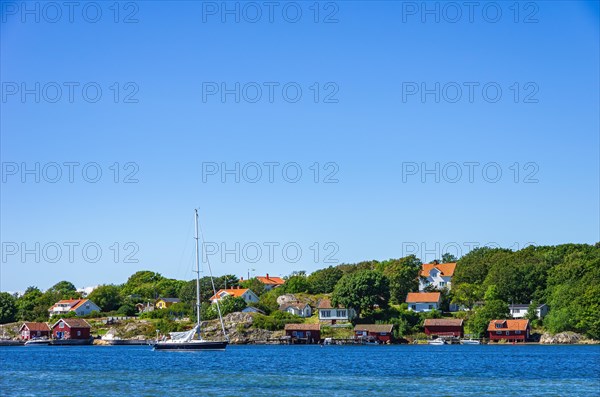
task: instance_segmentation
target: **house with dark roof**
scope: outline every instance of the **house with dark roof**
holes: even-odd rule
[[[529,310],[529,304],[509,304],[509,310],[512,318],[518,319],[519,318],[524,318],[527,314]],[[540,305],[536,306],[536,314],[538,318],[543,318],[547,315],[548,311],[548,307],[545,303]]]
[[[335,324],[339,322],[348,322],[356,317],[356,313],[354,309],[350,308],[346,308],[341,305],[337,305],[337,307],[333,307],[331,300],[327,298],[324,298],[319,301],[317,308],[318,310],[318,316],[320,321],[325,322],[332,324]]]
[[[462,338],[464,335],[464,323],[463,319],[452,319],[446,318],[444,319],[425,319],[424,324],[424,333],[429,336],[437,335],[438,336],[450,336]]]
[[[408,310],[419,312],[425,312],[433,310],[439,310],[441,302],[441,292],[412,292],[407,294],[406,302],[408,305]]]
[[[304,318],[312,316],[312,309],[310,305],[305,303],[295,302],[283,303],[285,304],[280,305],[279,310],[287,312],[291,314],[299,316]]]
[[[490,341],[494,341],[505,340],[509,342],[525,342],[530,336],[530,324],[528,319],[500,319],[490,321],[487,331]]]
[[[289,339],[291,343],[299,343],[312,344],[319,343],[321,336],[320,334],[321,330],[321,324],[286,324],[284,327],[285,337]]]
[[[176,298],[159,298],[155,301],[154,306],[154,308],[159,309],[165,309],[171,306],[172,305],[180,302],[180,299]]]
[[[91,326],[86,320],[78,318],[69,318],[61,319],[51,326],[53,338],[60,340],[84,340],[90,338],[90,334]]]
[[[44,322],[24,322],[19,330],[20,338],[23,340],[29,340],[33,338],[49,338],[50,332],[50,328],[48,324]]]
[[[354,329],[355,338],[360,341],[376,341],[380,343],[387,343],[391,342],[392,336],[393,324],[357,324]]]
[[[79,316],[83,316],[89,314],[93,311],[101,312],[101,308],[89,299],[68,299],[66,300],[61,300],[48,309],[50,316],[55,315],[65,314],[71,312],[75,312]]]
[[[423,291],[428,287],[439,288],[437,289],[446,288],[451,290],[452,280],[456,267],[456,262],[448,263],[439,264],[437,263],[423,264],[420,274],[419,285],[419,291]]]

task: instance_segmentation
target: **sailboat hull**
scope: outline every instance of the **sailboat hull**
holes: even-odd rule
[[[207,341],[202,341],[200,342],[183,342],[179,343],[159,342],[154,345],[154,350],[225,350],[229,342],[223,341],[219,342]]]

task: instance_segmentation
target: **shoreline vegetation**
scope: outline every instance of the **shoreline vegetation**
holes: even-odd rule
[[[517,251],[485,247],[475,249],[458,259],[446,253],[437,262],[457,262],[451,289],[427,287],[426,291],[440,291],[442,298],[440,310],[421,312],[410,311],[404,301],[408,292],[418,292],[422,261],[414,256],[378,261],[374,260],[326,267],[309,274],[298,270],[285,277],[285,284],[269,291],[259,279],[242,280],[233,275],[215,277],[215,288],[249,288],[259,297],[259,301],[250,305],[260,312],[250,313],[241,312],[249,305],[242,298],[228,297],[220,301],[227,329],[233,345],[274,341],[284,335],[283,326],[292,323],[320,323],[316,310],[311,317],[303,318],[280,310],[279,297],[284,296],[315,307],[322,298],[329,298],[333,304],[355,309],[357,316],[347,327],[322,323],[321,338],[353,339],[353,324],[393,324],[393,340],[406,343],[428,339],[423,332],[423,320],[430,318],[459,318],[464,320],[466,335],[479,339],[486,337],[486,329],[492,319],[510,318],[509,304],[530,304],[526,317],[531,323],[533,343],[546,344],[591,344],[600,341],[600,242],[594,245],[580,244],[566,244],[555,246],[530,246]],[[193,325],[195,299],[195,280],[186,281],[167,278],[153,271],[143,270],[135,273],[122,285],[100,285],[86,296],[103,310],[83,316],[91,325],[91,335],[97,339],[108,332],[123,340],[152,339],[175,331],[185,331]],[[47,309],[62,299],[83,298],[71,282],[61,281],[44,292],[32,285],[22,295],[0,294],[0,339],[18,339],[18,328],[25,321],[54,322],[61,318],[75,317],[74,312],[50,317]],[[209,339],[219,331],[216,309],[207,302],[213,293],[209,277],[201,278],[201,311],[203,337]],[[153,304],[159,297],[179,300],[166,308],[138,313],[141,306]],[[538,318],[535,307],[544,303],[550,308],[545,318]],[[450,312],[450,305],[458,306],[462,310]]]

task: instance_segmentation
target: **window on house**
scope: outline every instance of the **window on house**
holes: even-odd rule
[[[497,328],[502,328],[502,324],[500,323],[496,323],[495,326]]]
[[[411,305],[411,309],[416,311],[416,305]]]
[[[337,312],[337,316],[340,317],[346,317],[346,310],[338,310]]]
[[[506,335],[510,335],[510,331],[506,331]]]
[[[428,309],[431,310],[433,309],[433,305],[428,305]]]
[[[81,331],[77,331],[77,336],[81,336]]]
[[[59,325],[59,328],[62,328],[60,329],[64,328],[64,323],[61,322]]]
[[[439,286],[442,287],[446,285],[446,282],[441,281],[440,283],[439,281]]]
[[[322,317],[331,317],[331,311],[329,310],[323,310],[322,312],[321,310]]]
[[[519,330],[515,331],[515,334],[521,334],[521,332],[522,331]]]
[[[496,331],[497,336],[498,335],[501,335],[502,333],[502,331]]]

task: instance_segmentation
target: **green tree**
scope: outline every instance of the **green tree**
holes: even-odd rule
[[[67,281],[60,281],[47,290],[48,293],[53,293],[57,295],[59,300],[64,299],[79,298],[80,296],[75,287],[71,282]]]
[[[260,297],[261,295],[265,293],[265,285],[257,279],[255,278],[250,278],[252,279],[245,280],[240,282],[240,286],[243,288],[247,288],[251,290]]]
[[[119,309],[123,305],[124,301],[121,295],[120,287],[110,284],[108,285],[101,285],[96,288],[86,297],[96,304],[101,308],[103,312],[108,312],[113,311]]]
[[[421,268],[421,261],[413,255],[399,259],[391,259],[377,264],[377,269],[381,271],[386,276],[389,281],[391,303],[400,304],[404,302],[408,293],[414,291],[418,290],[418,279]]]
[[[482,288],[478,285],[473,284],[469,283],[462,283],[457,286],[452,288],[451,293],[451,302],[461,306],[463,306],[471,310],[473,309],[474,305],[477,301],[482,299]]]
[[[0,292],[0,324],[4,324],[16,321],[17,310],[16,301],[15,297],[10,294],[6,292]]]
[[[389,284],[387,278],[379,272],[371,270],[364,270],[344,275],[337,284],[332,295],[332,305],[342,305],[349,308],[353,308],[358,314],[370,312],[376,305],[383,309],[387,308],[390,296],[389,289]]]
[[[442,256],[442,263],[450,263],[457,262],[458,258],[452,254],[448,253],[444,253]]]
[[[46,320],[48,316],[47,307],[43,304],[42,299],[43,294],[37,287],[31,286],[26,289],[23,295],[16,300],[17,312],[18,310],[17,318],[22,321],[42,321]]]
[[[281,293],[305,293],[309,291],[310,285],[307,278],[305,274],[297,274],[291,276],[286,280],[284,285],[279,288]]]
[[[123,285],[122,292],[123,296],[131,296],[140,301],[147,300],[152,300],[158,298],[159,294],[158,283],[165,278],[159,273],[146,270],[138,271],[128,278],[127,282]]]
[[[318,270],[309,275],[307,279],[309,286],[309,291],[311,294],[332,293],[336,285],[343,275],[343,272],[339,268],[330,266],[327,268]]]
[[[136,308],[133,305],[129,304],[125,304],[121,306],[120,306],[117,311],[119,315],[128,316],[134,316],[137,312]]]
[[[510,313],[508,303],[497,299],[495,300],[486,301],[484,305],[476,309],[473,317],[469,321],[469,326],[472,333],[481,337],[485,335],[488,326],[491,320],[496,319],[507,319]]]

